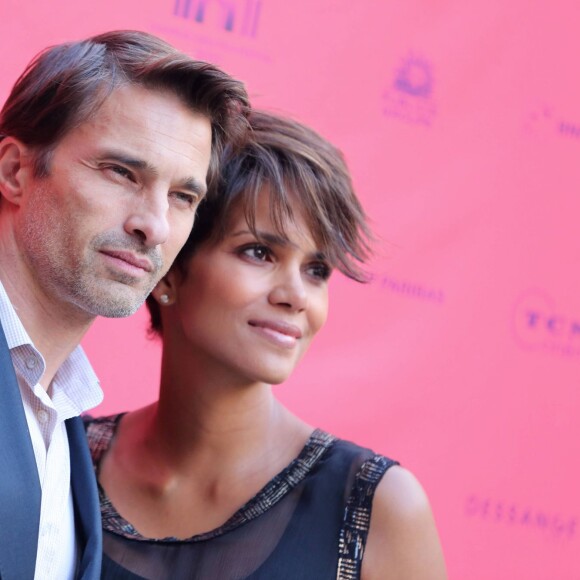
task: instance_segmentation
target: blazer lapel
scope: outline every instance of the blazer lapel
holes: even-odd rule
[[[66,421],[71,461],[71,481],[75,510],[75,518],[77,533],[80,549],[80,556],[77,574],[77,579],[88,580],[97,580],[100,576],[102,553],[102,535],[100,509],[96,479],[88,446],[83,422],[80,417],[75,417]]]
[[[41,492],[37,468],[20,392],[5,336],[0,323],[0,523],[0,575],[3,580],[33,578],[35,569],[40,515]]]

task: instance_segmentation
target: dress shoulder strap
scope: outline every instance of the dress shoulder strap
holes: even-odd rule
[[[337,580],[360,580],[361,566],[368,534],[374,493],[381,479],[387,470],[398,462],[381,455],[376,454],[363,462],[355,476],[351,492],[347,500],[344,518],[339,538]]]
[[[93,463],[97,474],[102,457],[108,449],[114,436],[120,420],[126,413],[121,413],[113,415],[95,418],[89,415],[82,416]]]

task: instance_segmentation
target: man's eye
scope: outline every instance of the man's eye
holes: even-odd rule
[[[127,179],[133,182],[136,182],[132,171],[122,166],[116,165],[109,165],[104,168],[117,176]]]
[[[199,197],[192,194],[184,192],[172,192],[172,196],[180,203],[191,207],[192,206],[196,205],[198,198]]]

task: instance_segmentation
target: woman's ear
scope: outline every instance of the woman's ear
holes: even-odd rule
[[[175,303],[177,291],[179,275],[176,268],[172,267],[162,279],[157,284],[152,291],[151,294],[160,306],[167,306]]]
[[[20,205],[23,193],[26,187],[26,173],[32,169],[31,157],[28,148],[18,140],[12,137],[6,137],[0,141],[0,194],[9,202],[16,205]]]

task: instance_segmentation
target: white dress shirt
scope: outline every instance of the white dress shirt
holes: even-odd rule
[[[34,346],[16,313],[3,287],[0,282],[0,316],[18,381],[37,466],[42,494],[38,545],[35,580],[73,580],[78,559],[72,493],[70,482],[70,455],[65,421],[101,403],[103,396],[98,380],[80,346],[75,349],[59,368],[47,392],[39,383],[45,371],[45,362],[41,354]]]

